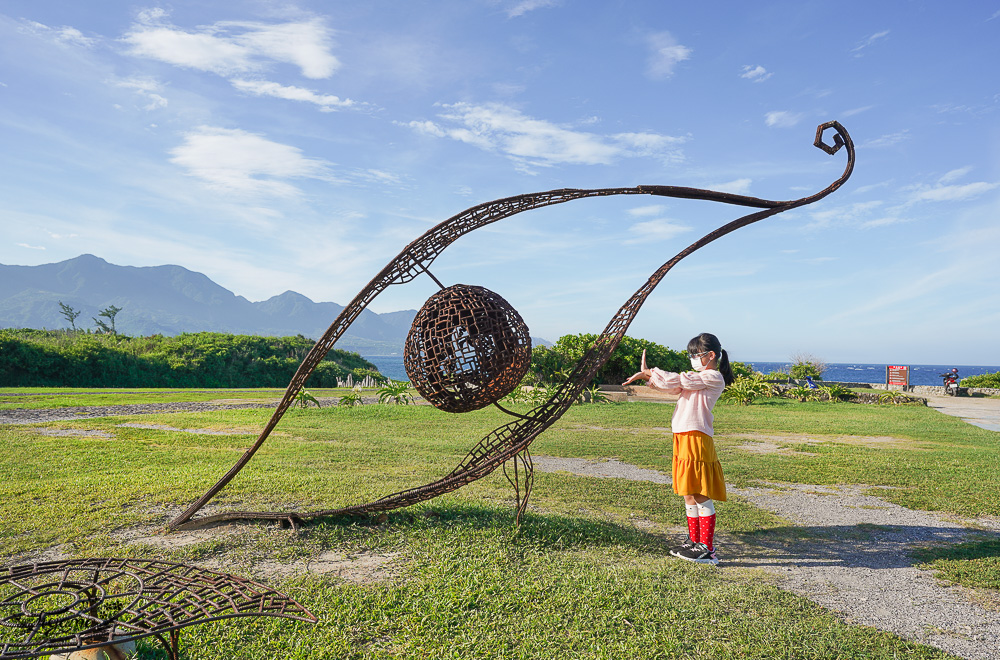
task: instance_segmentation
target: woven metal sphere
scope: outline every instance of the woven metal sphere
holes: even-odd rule
[[[517,388],[531,363],[531,342],[527,326],[514,308],[501,296],[483,287],[460,284],[456,284],[437,293],[427,300],[414,319],[405,344],[404,367],[412,384],[424,398],[438,408],[450,412],[466,412],[482,408],[497,401]]]

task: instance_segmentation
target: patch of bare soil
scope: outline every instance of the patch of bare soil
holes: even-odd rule
[[[798,450],[792,450],[786,445],[816,445],[832,443],[867,447],[872,448],[883,447],[890,444],[903,445],[915,450],[919,450],[911,440],[889,436],[814,436],[798,434],[786,435],[748,434],[718,435],[717,439],[734,440],[747,440],[747,444],[735,446],[734,449],[759,453],[803,454]]]
[[[917,568],[909,550],[922,546],[960,542],[990,534],[1000,537],[1000,521],[990,518],[962,519],[929,512],[911,510],[885,501],[871,493],[879,487],[859,485],[827,486],[792,484],[766,484],[753,488],[728,488],[729,492],[789,521],[788,529],[751,542],[719,534],[720,570],[752,569],[766,572],[780,586],[841,614],[848,621],[877,628],[974,660],[1000,660],[1000,614],[997,610],[998,594],[987,590],[973,590],[942,584],[931,572]],[[648,480],[649,473],[656,473],[655,483],[670,483],[670,476],[613,460],[592,461],[538,456],[533,458],[535,469],[544,472],[564,472],[591,477]],[[725,528],[724,509],[720,517],[721,529]]]

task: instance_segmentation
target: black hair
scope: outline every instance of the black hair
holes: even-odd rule
[[[688,354],[695,354],[710,351],[714,352],[717,357],[717,367],[719,372],[723,375],[724,381],[727,386],[734,382],[734,378],[727,353],[721,346],[721,342],[715,335],[708,333],[701,333],[689,341],[687,348]]]

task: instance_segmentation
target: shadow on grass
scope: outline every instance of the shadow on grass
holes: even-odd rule
[[[517,526],[512,508],[506,506],[493,508],[486,504],[450,504],[398,510],[383,514],[327,517],[305,522],[302,527],[303,532],[320,536],[332,534],[336,536],[351,535],[397,534],[407,536],[453,531],[457,534],[484,532],[517,543],[529,544],[539,549],[552,549],[614,547],[626,547],[641,552],[655,554],[667,554],[668,548],[663,538],[643,530],[610,521],[556,514],[526,513],[521,524]]]

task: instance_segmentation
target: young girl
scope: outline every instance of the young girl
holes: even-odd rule
[[[646,380],[650,387],[679,396],[671,424],[673,435],[673,491],[685,498],[689,535],[685,542],[670,550],[670,554],[691,561],[716,565],[718,561],[714,546],[714,535],[716,516],[713,500],[726,501],[726,489],[721,466],[714,447],[712,409],[725,387],[734,381],[727,353],[713,334],[701,333],[688,343],[687,349],[694,371],[675,373],[647,367],[644,350],[640,370],[622,384],[627,385],[637,380]]]

